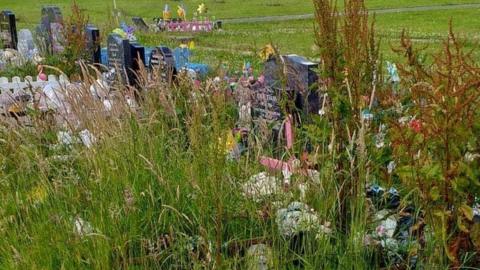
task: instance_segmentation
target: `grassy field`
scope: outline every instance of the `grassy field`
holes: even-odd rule
[[[314,30],[314,20],[297,20],[282,22],[260,23],[226,24],[223,31],[197,35],[197,43],[198,48],[197,55],[199,60],[205,60],[211,63],[216,63],[217,58],[238,59],[239,66],[245,56],[237,53],[239,52],[251,55],[258,51],[266,44],[271,42],[277,46],[281,52],[286,54],[290,53],[304,55],[311,58],[316,58],[318,53],[314,45],[314,38],[312,34]],[[397,56],[392,52],[391,47],[398,45],[401,33],[405,29],[408,33],[419,46],[428,46],[427,50],[436,50],[448,33],[450,19],[456,32],[461,38],[466,39],[469,47],[474,49],[480,37],[477,30],[480,25],[480,10],[474,9],[461,9],[446,11],[423,11],[376,15],[376,21],[377,35],[381,38],[382,50],[385,59],[396,60]],[[147,44],[154,45],[168,42],[168,37],[162,34],[142,36],[142,40]],[[204,49],[214,47],[215,51]],[[247,60],[252,61],[252,57],[247,57]]]
[[[81,110],[81,127],[75,127],[74,136],[82,129],[89,129],[98,140],[89,148],[80,143],[60,143],[57,132],[71,128],[52,126],[48,115],[32,115],[32,126],[20,127],[0,124],[0,269],[249,269],[245,251],[253,242],[266,243],[272,250],[271,269],[298,269],[298,263],[306,269],[375,269],[391,262],[380,262],[378,249],[365,247],[363,237],[366,232],[365,200],[351,201],[352,219],[348,233],[342,232],[342,224],[338,224],[340,191],[345,187],[334,181],[336,176],[347,172],[339,172],[334,162],[338,157],[329,148],[333,143],[334,131],[328,133],[325,118],[316,116],[302,128],[295,129],[296,142],[292,150],[285,151],[285,160],[302,154],[307,144],[319,145],[313,158],[320,173],[318,183],[304,175],[293,176],[291,186],[279,188],[283,191],[258,201],[244,195],[243,184],[252,176],[264,170],[257,161],[260,156],[273,154],[271,142],[274,138],[251,135],[249,153],[236,162],[225,158],[228,142],[227,135],[236,124],[238,112],[230,98],[217,94],[210,82],[192,96],[193,85],[187,84],[170,89],[156,81],[138,114],[122,107],[117,118],[102,113],[104,104],[100,102],[86,112],[90,99],[77,103]],[[313,38],[314,24],[313,20],[297,20],[289,22],[225,24],[223,31],[197,35],[194,61],[207,62],[214,68],[224,64],[237,71],[245,60],[260,68],[260,61],[256,54],[266,43],[272,42],[284,53],[293,53],[318,58]],[[377,15],[377,27],[385,60],[396,59],[389,46],[395,46],[402,30],[406,29],[417,43],[436,49],[447,33],[450,18],[458,34],[469,39],[467,48],[475,48],[475,42],[479,40],[480,11],[476,9],[411,12]],[[317,214],[322,224],[331,223],[332,235],[319,234],[303,239],[300,252],[280,234],[274,217],[279,207],[298,200],[305,201]],[[223,18],[312,13],[310,1],[304,0],[205,0],[215,17]],[[66,10],[70,1],[24,0],[0,0],[0,5],[17,13],[21,27],[32,27],[39,21],[40,5],[57,3]],[[443,239],[429,239],[425,246],[418,250],[420,269],[445,269],[449,262],[442,251]],[[125,17],[141,15],[148,18],[160,15],[165,1],[137,0],[116,0]],[[472,0],[438,0],[398,1],[377,0],[366,2],[371,9],[480,2]],[[100,25],[106,24],[112,6],[110,1],[77,0],[88,15]],[[383,149],[368,157],[373,181],[386,170]],[[172,47],[176,45],[166,33],[153,34],[139,34],[140,41],[147,46],[166,44]],[[369,147],[375,148],[377,130],[368,132]],[[190,10],[201,1],[187,1]],[[401,195],[411,192],[398,185]],[[80,89],[89,97],[91,89]],[[388,184],[398,184],[396,180],[388,179]],[[173,7],[179,1],[169,1]]]
[[[300,54],[310,57],[317,57],[313,37],[313,20],[296,21],[263,23],[224,24],[224,31],[201,35],[197,37],[197,59],[216,65],[218,58],[237,59],[239,63],[243,62],[242,57],[234,52],[253,53],[271,41],[278,46],[282,52]],[[390,49],[390,45],[394,45],[403,29],[407,30],[414,39],[423,44],[427,43],[433,49],[447,32],[450,19],[452,19],[457,32],[473,41],[479,39],[477,30],[480,25],[480,10],[476,9],[452,10],[407,12],[377,15],[377,28],[382,41],[382,49],[386,58],[395,58]],[[231,18],[312,13],[312,5],[310,1],[277,0],[254,1],[248,0],[239,2],[230,0],[220,1],[210,0],[205,2],[209,8],[211,16],[219,18]],[[62,7],[65,13],[69,13],[69,1],[30,1],[0,0],[1,5],[16,12],[19,19],[19,27],[33,28],[38,23],[41,6],[47,4],[56,4]],[[122,12],[124,20],[128,22],[130,16],[142,16],[148,21],[152,18],[160,15],[164,4],[168,2],[172,8],[180,2],[174,1],[152,1],[140,0],[131,5],[129,1],[117,0],[118,7]],[[79,0],[79,4],[96,24],[105,29],[111,28],[113,20],[111,16],[112,2],[108,1],[101,1]],[[478,0],[463,0],[451,1],[447,0],[395,1],[373,0],[367,2],[368,7],[372,9],[424,6],[447,5],[467,3],[480,3]],[[162,34],[142,35],[141,39],[146,45],[153,46],[161,44],[176,45],[169,42],[169,37]],[[193,11],[199,2],[185,1],[189,11]]]
[[[311,1],[281,0],[246,0],[242,1],[232,0],[216,1],[218,0],[207,0],[205,1],[183,1],[187,8],[187,12],[192,15],[199,3],[204,2],[209,8],[210,15],[219,18],[233,18],[276,15],[301,14],[312,13],[312,6]],[[41,5],[55,4],[68,11],[70,0],[0,0],[0,5],[4,9],[10,9],[17,13],[20,23],[27,25],[35,24],[39,21]],[[127,0],[117,0],[117,8],[121,10],[125,16],[141,16],[149,20],[154,17],[161,16],[164,5],[168,3],[172,8],[174,12],[178,4],[182,2],[176,1],[161,1],[139,0],[134,2]],[[407,0],[394,1],[376,0],[366,1],[369,8],[377,9],[382,8],[408,7],[434,5],[443,5],[467,3],[480,3],[480,0],[419,0],[415,1]],[[103,1],[91,0],[77,0],[80,5],[95,22],[102,23],[111,11],[113,7],[113,2],[108,0]]]

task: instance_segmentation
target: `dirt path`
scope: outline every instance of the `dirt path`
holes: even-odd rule
[[[370,9],[369,11],[372,13],[379,14],[402,13],[408,12],[425,11],[449,10],[462,9],[475,9],[480,8],[480,3],[475,4],[474,3],[470,4],[463,4],[441,5],[424,6],[410,7],[394,8],[386,9]],[[298,15],[287,15],[275,16],[253,17],[248,18],[226,19],[223,20],[224,23],[246,23],[269,22],[276,22],[283,21],[296,20],[309,19],[314,18],[314,14],[302,14]]]

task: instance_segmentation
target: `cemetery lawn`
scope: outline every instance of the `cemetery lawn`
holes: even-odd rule
[[[184,1],[187,8],[187,12],[192,15],[199,3],[204,2],[209,9],[209,15],[220,19],[265,16],[280,15],[303,14],[313,13],[313,9],[312,2],[308,0],[242,0],[225,0],[221,1],[215,0],[205,0],[203,1]],[[48,4],[54,4],[60,7],[68,14],[69,6],[72,0],[0,0],[1,9],[10,9],[16,13],[18,17],[20,25],[33,27],[39,20],[41,6]],[[143,16],[148,23],[152,18],[161,16],[164,5],[167,2],[175,13],[177,5],[182,2],[169,0],[165,1],[137,0],[133,1],[129,0],[116,0],[118,9],[122,11],[123,15],[128,17],[135,16]],[[368,8],[377,9],[411,7],[445,5],[475,3],[480,3],[480,0],[399,0],[395,1],[385,0],[366,0]],[[113,8],[113,1],[109,0],[76,0],[95,23],[102,25],[107,19]]]
[[[480,24],[480,9],[462,9],[461,10],[439,11],[427,11],[409,12],[394,14],[380,14],[375,16],[376,22],[377,36],[381,37],[381,48],[385,59],[396,61],[397,57],[390,48],[398,46],[401,33],[404,29],[420,47],[427,46],[426,50],[431,51],[438,48],[448,32],[450,19],[452,20],[454,30],[461,37],[467,39],[467,47],[474,49],[479,39],[478,28]],[[265,44],[272,42],[279,48],[280,52],[287,54],[291,53],[303,55],[313,58],[317,57],[317,51],[314,45],[314,38],[311,33],[314,29],[314,20],[297,20],[293,21],[262,23],[229,24],[224,27],[224,31],[204,34],[199,37],[198,45],[202,47],[216,48],[224,51],[252,53],[260,50]]]

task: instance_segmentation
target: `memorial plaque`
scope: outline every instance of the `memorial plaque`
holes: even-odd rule
[[[2,11],[0,15],[0,38],[2,42],[4,50],[5,49],[7,48],[12,49],[17,49],[18,40],[16,26],[16,21],[15,14],[10,11]]]
[[[100,37],[100,33],[99,29],[91,25],[90,25],[86,27],[87,44],[87,48],[89,52],[89,55],[91,55],[88,60],[92,63],[95,64],[99,64],[101,61],[101,56]]]
[[[133,23],[137,29],[141,31],[145,31],[145,32],[149,30],[149,28],[148,26],[143,19],[144,18],[138,17],[133,17],[132,20]]]
[[[128,71],[131,70],[133,63],[132,59],[131,54],[130,42],[117,34],[109,34],[107,42],[108,60],[108,64],[109,68],[113,69],[121,76],[116,76],[121,79],[123,83],[128,83]]]
[[[42,9],[42,17],[41,21],[40,30],[45,38],[46,44],[49,49],[52,53],[56,53],[63,52],[64,46],[65,41],[63,31],[64,30],[63,23],[63,17],[60,9],[56,6],[44,6]]]
[[[167,83],[172,83],[173,77],[176,73],[175,65],[175,61],[171,50],[167,47],[158,47],[153,49],[151,53],[150,58],[149,66],[152,72],[154,77],[158,77],[163,81]]]

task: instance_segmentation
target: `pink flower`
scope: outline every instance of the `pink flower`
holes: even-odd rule
[[[412,121],[411,119],[409,126],[414,132],[419,133],[421,132],[422,128],[422,124],[420,120],[413,119]]]

